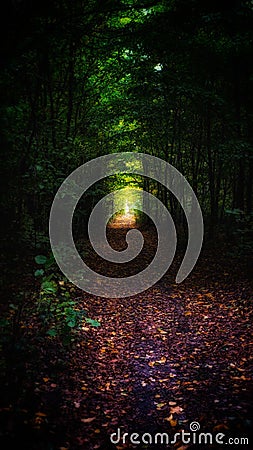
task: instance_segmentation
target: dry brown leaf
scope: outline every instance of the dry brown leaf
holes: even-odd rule
[[[162,364],[166,362],[166,357],[162,356],[164,357],[161,357],[159,361],[156,361]]]
[[[178,414],[182,412],[183,410],[181,407],[177,406],[173,407],[171,407],[170,410],[171,414],[175,414],[174,413]]]
[[[169,422],[172,427],[178,426],[177,425],[178,421],[175,419],[171,419]]]
[[[170,416],[163,419],[170,422],[173,418],[173,416],[171,413]]]
[[[147,364],[151,367],[153,367],[155,365],[155,361],[151,361]]]
[[[178,421],[175,419],[174,419],[172,414],[170,414],[170,416],[165,418],[164,420],[168,421],[172,427],[178,426],[177,425]]]
[[[84,423],[90,423],[96,419],[96,417],[91,417],[89,418],[81,419],[81,422]]]
[[[35,415],[39,417],[45,417],[48,416],[44,413],[40,412],[36,412]]]
[[[213,428],[213,432],[224,431],[229,429],[227,425],[223,424],[219,424],[217,425]]]

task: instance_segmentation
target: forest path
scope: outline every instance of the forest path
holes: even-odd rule
[[[210,251],[203,254],[188,280],[178,286],[173,280],[173,270],[152,288],[136,296],[119,299],[102,299],[85,295],[83,301],[89,316],[100,321],[101,326],[97,328],[83,326],[84,341],[79,343],[72,353],[71,388],[67,381],[63,389],[72,394],[65,403],[71,403],[75,421],[70,424],[69,433],[73,448],[87,449],[164,448],[178,448],[180,437],[175,445],[154,445],[155,433],[166,432],[173,440],[173,435],[183,429],[188,432],[191,422],[199,422],[202,431],[238,436],[247,436],[252,422],[250,418],[250,381],[252,377],[250,362],[252,358],[250,337],[252,320],[247,284],[240,279],[240,269],[231,268],[231,261],[226,261],[225,254],[215,255]],[[133,446],[128,435],[123,441],[123,433],[138,433],[141,437],[144,432],[152,434],[153,446],[144,443]],[[124,230],[118,230],[110,237],[115,246],[115,239],[124,240]],[[147,231],[145,239],[150,240],[147,253],[154,247],[154,240]],[[183,446],[181,441],[182,448],[210,448],[206,445]],[[113,432],[118,445],[112,445],[109,438]],[[120,439],[118,433],[120,427]]]
[[[20,361],[13,359],[15,364],[21,366],[19,378],[14,371],[13,379],[9,384],[11,406],[1,410],[5,418],[7,433],[3,438],[2,449],[21,444],[27,450],[102,450],[145,449],[190,449],[227,448],[227,445],[187,445],[182,442],[182,430],[188,433],[192,422],[198,422],[201,432],[221,433],[239,438],[249,436],[253,424],[251,400],[252,386],[252,289],[244,274],[244,267],[239,264],[237,256],[228,256],[224,248],[205,248],[190,276],[181,284],[175,284],[175,275],[182,260],[182,251],[177,252],[172,268],[158,283],[146,291],[132,297],[103,299],[72,288],[71,295],[92,319],[97,319],[101,325],[96,328],[85,322],[78,332],[77,341],[69,350],[57,340],[49,337],[43,339],[36,331],[36,321],[31,317],[27,317],[30,351],[20,355]],[[146,245],[141,255],[135,259],[132,269],[134,273],[150,262],[156,249],[156,237],[150,229],[143,230]],[[115,265],[110,265],[95,257],[87,242],[84,250],[91,266],[98,272],[115,273]],[[112,228],[108,233],[108,239],[115,248],[124,248],[126,229]],[[155,444],[155,433],[166,433],[171,441],[177,432],[176,444]],[[128,434],[123,441],[123,433],[138,433],[140,444],[132,445]],[[127,276],[132,272],[122,263],[121,276]],[[230,450],[241,446],[228,445]],[[115,444],[109,440],[112,433],[114,440]],[[243,447],[253,449],[250,445]]]

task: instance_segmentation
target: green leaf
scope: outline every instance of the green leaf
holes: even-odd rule
[[[37,277],[42,276],[44,274],[44,270],[42,269],[37,269],[34,274],[36,278]]]
[[[54,337],[57,335],[57,331],[55,329],[51,329],[47,331],[47,335]]]
[[[56,275],[53,273],[49,275],[45,277],[44,276],[44,281],[49,281]]]
[[[56,293],[57,291],[57,286],[55,282],[51,281],[45,281],[41,284],[41,288],[44,292],[49,293]]]
[[[35,258],[35,262],[38,264],[42,265],[46,263],[47,259],[47,257],[43,255],[37,255]]]
[[[9,306],[10,309],[17,310],[18,308],[18,306],[13,304],[14,303],[10,303]]]
[[[75,327],[76,323],[77,322],[73,319],[74,320],[69,320],[67,323],[68,326],[72,328],[73,327]]]
[[[86,322],[90,324],[95,327],[97,327],[101,326],[100,322],[96,320],[94,320],[90,318],[85,318]]]
[[[45,264],[45,269],[47,269],[51,267],[51,266],[55,264],[55,259],[53,255],[51,255],[47,260]]]

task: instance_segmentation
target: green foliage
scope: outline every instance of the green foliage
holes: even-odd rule
[[[68,345],[76,339],[84,321],[95,327],[101,326],[99,322],[88,317],[86,312],[77,301],[73,300],[71,296],[73,291],[72,285],[65,280],[55,269],[55,262],[52,254],[48,258],[39,254],[34,260],[39,264],[44,266],[44,270],[40,269],[40,273],[35,272],[36,277],[41,276],[40,291],[39,296],[36,302],[37,310],[41,322],[41,326],[43,334],[52,338],[57,337],[65,344]]]
[[[101,325],[99,321],[91,319],[86,317],[85,319],[87,323],[88,323],[95,327],[99,327]]]
[[[34,274],[36,276],[34,277],[39,277],[43,275],[44,274],[44,270],[42,269],[37,269]]]
[[[44,265],[46,263],[47,259],[47,257],[43,255],[37,255],[35,258],[35,262],[40,265]]]
[[[57,284],[53,281],[49,281],[47,278],[46,280],[42,282],[41,287],[41,292],[46,293],[56,293],[57,291]]]
[[[253,141],[252,131],[253,91],[253,14],[250,2],[234,2],[230,9],[225,3],[174,0],[170,2],[164,0],[141,2],[134,0],[87,1],[57,0],[50,4],[46,15],[28,11],[26,35],[20,35],[22,27],[14,27],[8,51],[4,58],[0,86],[3,91],[1,109],[3,168],[2,184],[4,188],[0,207],[3,214],[2,222],[8,232],[3,241],[6,253],[5,260],[10,259],[10,247],[22,246],[37,253],[35,277],[42,282],[43,295],[60,295],[59,276],[52,254],[48,259],[43,255],[49,253],[48,221],[53,198],[64,179],[80,165],[103,154],[126,151],[147,153],[164,159],[181,171],[192,185],[198,197],[207,224],[229,217],[228,226],[246,241],[246,226],[239,227],[237,210],[252,213]],[[90,188],[80,201],[74,216],[73,228],[77,238],[83,235],[91,210],[100,198],[109,191],[127,186],[138,186],[155,195],[168,206],[176,222],[182,221],[182,212],[165,188],[149,180],[127,174],[113,177]]]

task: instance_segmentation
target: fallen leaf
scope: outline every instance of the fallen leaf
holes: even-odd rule
[[[224,431],[229,429],[227,425],[223,424],[219,424],[215,426],[214,425],[213,432],[216,432],[224,430],[222,431]]]
[[[156,329],[162,334],[166,334],[168,333],[160,328]]]
[[[176,407],[171,407],[170,410],[171,414],[175,414],[174,413],[178,414],[184,410],[180,407],[178,406],[174,406]]]
[[[91,417],[89,418],[81,419],[81,422],[84,423],[90,423],[96,419],[96,417]]]
[[[163,356],[158,362],[163,364],[164,363],[165,363],[167,359],[165,359],[167,358]]]
[[[173,418],[173,415],[172,414],[168,417],[167,417],[163,419],[170,422]]]
[[[178,421],[175,419],[173,419],[169,421],[170,425],[173,427],[177,426]]]
[[[172,414],[170,414],[170,416],[165,418],[164,420],[168,421],[172,427],[175,427],[177,425],[178,421],[175,419],[174,419]]]
[[[165,406],[167,404],[165,403],[159,403],[157,404],[156,405],[156,409],[159,410]]]

